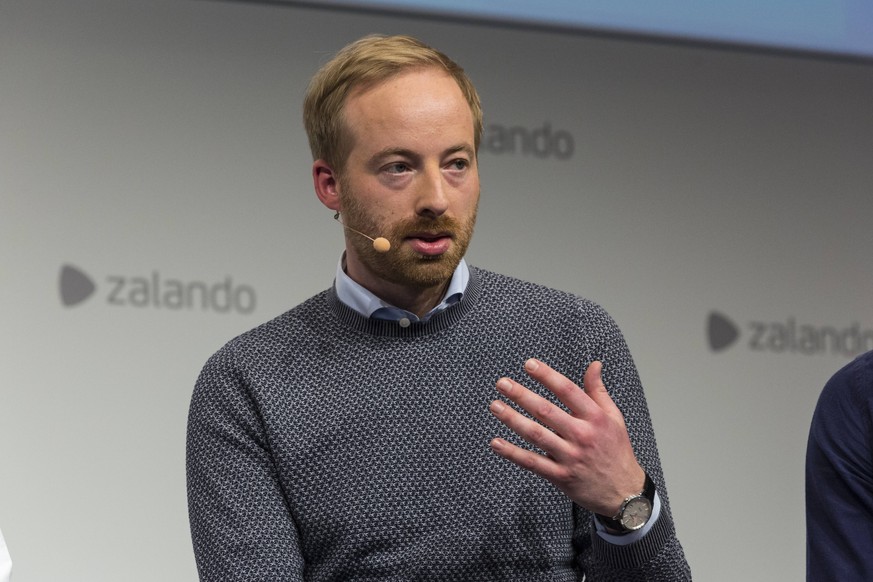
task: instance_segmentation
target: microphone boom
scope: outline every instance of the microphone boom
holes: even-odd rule
[[[373,238],[344,224],[340,218],[340,213],[337,211],[334,215],[334,219],[342,225],[346,229],[362,236],[373,242],[373,249],[380,253],[386,253],[392,248],[389,240],[383,237]]]

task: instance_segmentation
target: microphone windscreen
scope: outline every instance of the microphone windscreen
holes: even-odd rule
[[[389,251],[391,247],[390,243],[385,237],[379,237],[373,240],[373,247],[377,252],[384,253]]]

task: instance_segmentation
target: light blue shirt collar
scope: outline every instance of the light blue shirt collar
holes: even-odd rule
[[[349,277],[344,270],[345,254],[343,254],[338,263],[335,281],[335,287],[338,298],[345,304],[366,317],[389,320],[409,324],[409,322],[426,321],[435,314],[460,301],[469,281],[469,269],[464,259],[460,261],[452,276],[443,299],[438,305],[421,318],[410,312],[392,305],[381,299]]]

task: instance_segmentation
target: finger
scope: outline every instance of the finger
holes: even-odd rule
[[[554,457],[562,458],[567,454],[568,445],[561,437],[542,425],[525,416],[499,400],[491,402],[490,410],[496,418],[527,442]]]
[[[534,379],[541,383],[548,389],[571,411],[573,415],[579,418],[583,417],[585,410],[591,406],[591,399],[582,389],[565,376],[539,360],[532,358],[525,362],[525,371]]]
[[[547,426],[553,429],[562,435],[566,435],[574,419],[560,408],[548,400],[536,394],[520,384],[508,378],[501,378],[496,385],[499,392],[517,404],[535,418]]]
[[[503,439],[495,438],[489,444],[495,453],[522,468],[532,472],[552,482],[560,478],[562,470],[561,466],[550,458],[519,447]]]
[[[584,374],[583,383],[585,393],[602,409],[606,412],[611,415],[617,414],[623,417],[620,411],[608,393],[605,385],[602,379],[602,363],[599,361],[594,361],[589,366]]]

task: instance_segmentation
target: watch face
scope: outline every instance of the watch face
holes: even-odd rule
[[[652,506],[649,500],[644,497],[637,497],[630,500],[626,505],[621,514],[620,521],[623,527],[627,530],[633,531],[642,528],[647,522],[651,516],[652,512]]]

